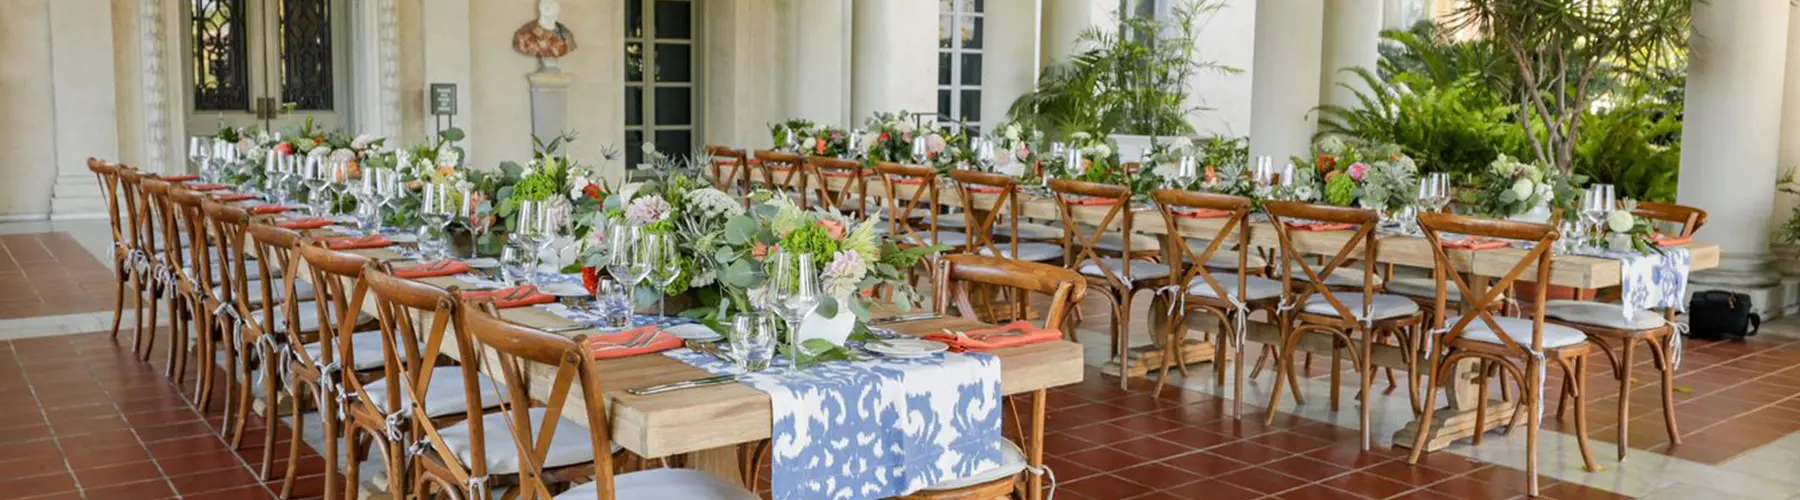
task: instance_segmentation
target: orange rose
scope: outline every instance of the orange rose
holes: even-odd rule
[[[844,224],[834,220],[820,220],[819,224],[826,229],[829,235],[835,239],[843,239],[847,233],[847,229]]]
[[[769,253],[779,250],[779,245],[770,246],[760,242],[756,242],[751,249],[751,255],[754,259],[761,260],[765,259]]]
[[[1332,155],[1320,155],[1317,160],[1318,167],[1322,171],[1329,171],[1335,168],[1338,159]]]

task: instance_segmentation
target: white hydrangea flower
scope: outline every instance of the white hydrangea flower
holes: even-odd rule
[[[711,217],[731,218],[745,213],[743,206],[730,195],[713,188],[702,188],[687,192],[687,200],[694,213],[702,214]]]
[[[354,160],[356,157],[356,152],[349,149],[338,149],[331,152],[329,156],[330,160],[340,162],[348,162]]]
[[[1010,124],[1004,129],[1003,136],[1010,141],[1017,141],[1020,137],[1020,127],[1016,124]]]
[[[1514,195],[1520,200],[1528,199],[1535,192],[1535,185],[1531,180],[1524,178],[1517,179],[1511,188]]]
[[[362,150],[368,149],[376,139],[374,136],[367,134],[362,134],[357,136],[352,140],[351,149]]]
[[[905,134],[911,133],[915,130],[915,126],[910,121],[898,121],[892,124],[892,128],[896,131]]]
[[[1076,142],[1088,140],[1091,138],[1091,135],[1086,132],[1078,132],[1080,131],[1070,134],[1069,139]]]
[[[807,137],[802,143],[801,147],[807,151],[813,151],[817,147],[818,141],[815,137]]]
[[[584,194],[585,188],[592,183],[584,176],[575,175],[571,177],[570,181],[571,189],[569,195],[571,199],[580,199]]]
[[[1615,233],[1622,233],[1630,231],[1635,224],[1635,218],[1630,212],[1623,210],[1616,210],[1607,215],[1607,223],[1608,229]]]
[[[1085,153],[1091,157],[1098,157],[1102,158],[1111,156],[1112,152],[1111,148],[1105,144],[1095,144],[1085,150]]]
[[[447,167],[453,167],[461,164],[461,156],[459,152],[454,149],[447,148],[439,152],[437,159],[438,166]]]
[[[310,158],[326,158],[332,153],[332,149],[326,146],[317,146],[308,151],[307,156]]]

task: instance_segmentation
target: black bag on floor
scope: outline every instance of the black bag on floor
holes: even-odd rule
[[[1746,294],[1717,290],[1698,292],[1691,297],[1688,312],[1689,325],[1688,336],[1695,339],[1708,340],[1740,340],[1745,337],[1755,335],[1760,325],[1760,316],[1752,311],[1753,307],[1751,298]]]

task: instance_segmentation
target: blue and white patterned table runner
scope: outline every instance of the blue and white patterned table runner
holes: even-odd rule
[[[942,482],[967,477],[1001,465],[1003,449],[1000,367],[998,357],[983,353],[944,353],[920,358],[887,358],[828,362],[799,371],[785,371],[785,359],[766,372],[743,374],[739,382],[770,394],[774,416],[771,472],[772,496],[776,499],[864,499],[903,495]],[[663,354],[716,374],[741,374],[734,365],[688,349],[676,349]]]
[[[1688,301],[1687,285],[1691,269],[1692,257],[1687,248],[1665,248],[1660,252],[1642,254],[1635,251],[1585,250],[1578,254],[1594,257],[1614,259],[1621,261],[1621,303],[1627,323],[1631,322],[1635,311],[1668,308],[1684,312]]]

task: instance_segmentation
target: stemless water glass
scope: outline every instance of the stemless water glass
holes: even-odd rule
[[[632,327],[632,299],[630,290],[620,283],[611,279],[604,278],[597,282],[595,290],[595,302],[596,312],[601,318],[600,327],[609,330],[624,330]]]
[[[420,239],[422,246],[430,240],[431,256],[438,259],[446,257],[449,252],[449,240],[447,228],[457,211],[456,197],[458,193],[449,185],[444,183],[427,183],[423,188],[420,216],[424,223],[420,231]],[[436,238],[431,234],[437,233]]]
[[[784,252],[777,255],[777,269],[773,280],[774,294],[777,310],[787,324],[790,357],[797,360],[801,351],[799,334],[801,325],[807,315],[821,302],[816,268],[811,254]]]
[[[748,372],[758,372],[766,370],[773,357],[777,332],[776,318],[770,315],[756,312],[746,312],[733,316],[730,344],[739,368]]]

